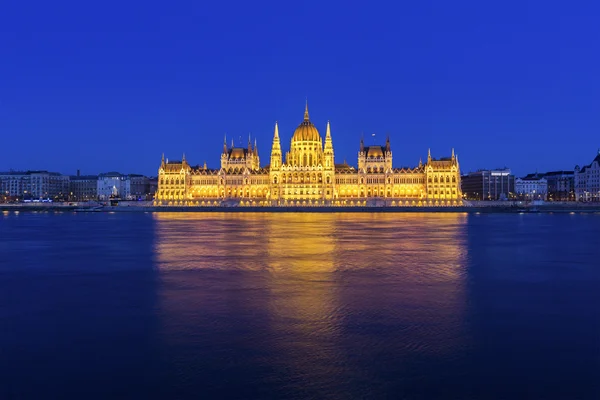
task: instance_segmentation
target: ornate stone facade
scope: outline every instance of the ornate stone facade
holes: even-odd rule
[[[330,124],[326,128],[325,143],[310,118],[306,107],[303,121],[294,132],[289,150],[283,158],[277,122],[275,126],[269,166],[261,168],[257,144],[249,142],[247,148],[228,146],[224,142],[220,169],[190,166],[184,156],[181,161],[165,161],[164,155],[159,169],[158,188],[155,201],[156,205],[183,205],[192,206],[221,205],[316,206],[353,206],[376,205],[397,206],[462,205],[459,162],[453,150],[451,157],[434,160],[429,152],[426,164],[420,163],[415,167],[394,168],[392,164],[392,153],[389,137],[384,146],[365,146],[361,139],[357,168],[346,164],[335,164]]]

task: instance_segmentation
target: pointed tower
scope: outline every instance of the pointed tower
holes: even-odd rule
[[[273,142],[272,144],[270,168],[271,171],[278,171],[282,164],[282,155],[281,151],[280,140],[278,130],[278,123],[276,122],[275,124]]]
[[[228,159],[228,155],[229,151],[228,151],[226,135],[225,135],[223,147],[223,151],[221,155],[221,168],[225,170],[227,169]]]
[[[165,164],[165,158],[164,153],[162,153],[161,166],[161,168],[164,168]]]
[[[306,101],[304,116],[304,121],[309,121],[308,104],[307,98]]]
[[[364,134],[361,134],[360,145],[358,156],[358,168],[360,172],[366,168],[366,155],[364,143]]]
[[[427,163],[429,164],[432,160],[431,153],[430,149],[428,149],[428,158]]]
[[[325,169],[333,170],[335,165],[334,162],[334,152],[331,135],[330,128],[330,123],[328,120],[326,130],[326,135],[324,149],[324,159]]]
[[[392,154],[390,140],[389,135],[387,135],[385,149],[385,170],[387,171],[391,171],[392,169]]]
[[[278,204],[280,197],[280,190],[281,180],[280,171],[282,164],[282,157],[279,134],[278,129],[278,124],[279,123],[275,122],[274,133],[271,153],[270,160],[270,166],[269,175],[270,181],[270,190],[271,200]]]

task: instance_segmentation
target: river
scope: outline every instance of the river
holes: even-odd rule
[[[101,398],[164,398],[423,399],[600,399],[600,215],[539,214],[385,213],[145,213],[52,213],[0,212],[0,399]]]

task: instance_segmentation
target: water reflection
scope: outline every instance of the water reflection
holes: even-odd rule
[[[399,362],[399,368],[409,368],[415,357],[439,357],[460,351],[466,339],[465,316],[466,214],[226,214],[161,214],[155,214],[157,263],[163,283],[160,298],[165,341],[180,345],[206,361],[218,356],[223,373],[243,362],[253,365],[258,379],[274,382],[286,380],[293,390],[311,397],[322,389],[360,378],[373,382],[378,376],[360,376],[360,363]]]

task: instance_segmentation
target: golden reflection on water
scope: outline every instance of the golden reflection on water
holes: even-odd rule
[[[156,224],[156,257],[160,274],[166,278],[161,302],[166,326],[170,325],[179,332],[192,331],[205,323],[200,316],[209,311],[213,318],[234,318],[237,312],[262,320],[259,337],[287,363],[283,367],[304,375],[331,373],[344,363],[351,363],[352,354],[368,351],[390,351],[390,345],[402,354],[441,354],[459,348],[464,340],[466,241],[466,213],[416,214],[358,213],[352,214],[310,213],[154,213]],[[199,281],[191,274],[195,271],[211,272]],[[218,284],[225,289],[212,290]]]

